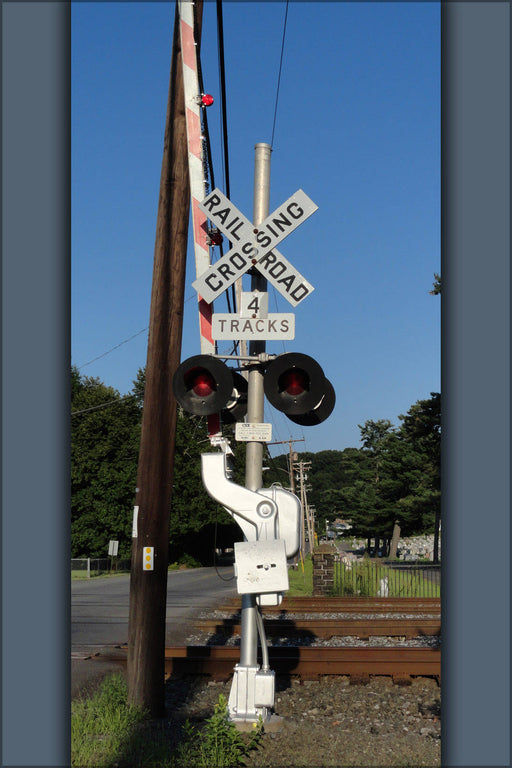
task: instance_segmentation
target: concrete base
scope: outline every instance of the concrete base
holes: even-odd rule
[[[268,719],[263,719],[263,727],[265,732],[270,733],[276,733],[282,730],[285,722],[283,717],[273,714],[266,718]],[[252,721],[242,721],[230,720],[240,732],[250,732],[256,729],[259,723]]]

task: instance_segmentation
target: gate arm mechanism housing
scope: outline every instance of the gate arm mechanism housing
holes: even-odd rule
[[[201,458],[202,479],[206,490],[210,496],[224,506],[229,513],[233,516],[249,541],[270,540],[278,538],[277,524],[277,504],[270,498],[256,491],[252,491],[229,480],[227,473],[226,455],[222,453],[202,453]]]

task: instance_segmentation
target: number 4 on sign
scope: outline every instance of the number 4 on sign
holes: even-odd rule
[[[263,292],[256,291],[252,292],[241,292],[240,311],[240,317],[254,317],[263,318],[268,316],[268,292]]]
[[[258,313],[260,308],[259,307],[259,301],[258,297],[255,296],[252,300],[248,305],[247,309],[252,311],[256,313]]]

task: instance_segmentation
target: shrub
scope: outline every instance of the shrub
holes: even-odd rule
[[[228,718],[227,703],[224,696],[220,695],[213,714],[206,722],[202,732],[187,721],[184,728],[184,740],[180,745],[174,757],[173,768],[232,768],[245,764],[245,758],[251,750],[256,748],[261,740],[262,730],[261,720],[254,733],[248,739],[243,737],[234,724]]]

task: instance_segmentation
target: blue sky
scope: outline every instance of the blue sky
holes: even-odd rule
[[[298,427],[268,404],[264,418],[273,424],[273,441],[305,437],[296,449],[314,451],[360,445],[359,425],[370,419],[388,419],[398,426],[398,415],[440,388],[440,298],[429,295],[435,272],[440,272],[440,3],[290,2],[289,6],[271,166],[270,210],[274,209],[301,187],[319,209],[278,247],[316,290],[296,308],[296,340],[266,345],[269,352],[298,351],[316,358],[335,387],[338,402],[332,416],[317,427]],[[139,367],[146,365],[147,331],[92,363],[87,363],[148,327],[154,243],[175,6],[170,3],[72,3],[72,9],[72,361],[86,376],[96,376],[124,394],[130,391]],[[271,141],[286,3],[227,2],[223,4],[231,201],[251,219],[255,143]],[[215,3],[205,1],[201,58],[205,90],[216,98],[208,113],[216,185],[225,191],[220,136],[220,104]],[[182,359],[200,352],[193,247],[190,241],[187,268]],[[269,288],[270,311],[293,312],[287,301]],[[214,305],[217,312],[228,311],[222,298]],[[273,446],[274,456],[288,447]]]

